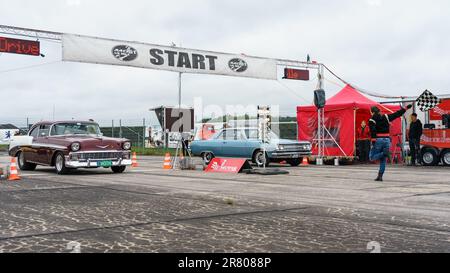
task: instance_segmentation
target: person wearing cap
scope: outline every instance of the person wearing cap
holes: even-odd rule
[[[406,111],[408,109],[412,108],[412,105],[408,105],[407,108],[403,108],[396,112],[391,114],[382,115],[380,109],[376,106],[371,107],[370,111],[372,116],[369,122],[369,127],[370,129],[372,146],[369,155],[369,159],[373,161],[380,160],[380,165],[378,175],[375,181],[383,181],[383,176],[385,171],[386,165],[386,161],[390,154],[391,141],[390,136],[390,123],[396,119],[401,117]]]

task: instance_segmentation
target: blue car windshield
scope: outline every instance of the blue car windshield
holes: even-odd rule
[[[258,140],[258,129],[250,128],[252,129],[243,129],[243,130],[245,133],[246,138],[250,140]],[[219,131],[213,135],[212,139],[223,139],[225,136],[223,129],[222,131]],[[270,131],[269,134],[270,138],[273,140],[279,139],[279,136],[272,131]],[[233,131],[239,131],[242,129],[233,129],[229,128],[226,130],[230,132]],[[231,136],[230,133],[226,136],[233,138],[237,137],[234,135],[236,134],[231,134]]]
[[[246,129],[244,130],[246,135],[247,139],[258,139],[258,130],[256,129]],[[270,138],[273,139],[279,139],[279,136],[277,135],[272,131],[270,131],[269,134]]]

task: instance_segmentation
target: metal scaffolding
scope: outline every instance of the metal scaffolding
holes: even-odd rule
[[[62,38],[62,33],[43,30],[41,30],[26,28],[17,27],[4,25],[0,25],[0,33],[5,34],[18,36],[27,37],[46,40],[56,41],[60,42]]]

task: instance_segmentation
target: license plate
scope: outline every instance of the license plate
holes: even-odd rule
[[[111,167],[112,165],[112,161],[99,161],[98,163],[97,161],[97,166],[104,167]]]
[[[299,155],[292,155],[292,158],[299,158]]]

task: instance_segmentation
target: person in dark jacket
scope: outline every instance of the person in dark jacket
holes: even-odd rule
[[[411,116],[411,120],[409,132],[408,136],[411,158],[411,162],[408,166],[415,166],[416,162],[417,156],[420,150],[420,140],[422,135],[423,129],[423,127],[421,122],[418,118],[417,120],[417,115],[418,114],[414,113]]]
[[[412,108],[412,105],[408,105],[407,109],[403,108],[396,112],[391,114],[382,115],[379,108],[375,106],[371,107],[371,113],[372,117],[369,121],[369,129],[370,127],[372,146],[369,155],[371,161],[380,160],[380,166],[378,175],[375,181],[383,181],[383,176],[385,171],[386,165],[386,160],[390,155],[390,148],[391,144],[390,133],[390,123],[396,119],[401,117],[406,111],[408,109]]]

